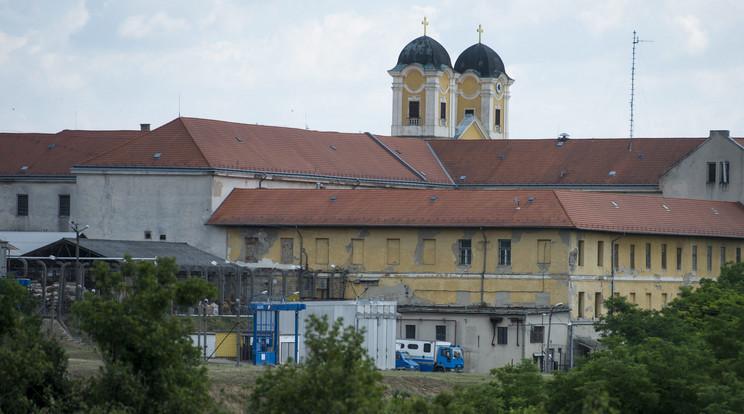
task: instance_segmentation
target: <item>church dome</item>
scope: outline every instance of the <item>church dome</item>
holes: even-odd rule
[[[455,71],[462,74],[468,71],[473,72],[482,78],[498,78],[503,72],[508,77],[505,72],[505,68],[503,62],[497,53],[489,47],[481,43],[476,43],[461,53],[456,62],[454,67]]]
[[[392,70],[401,70],[408,65],[413,64],[418,64],[422,66],[424,70],[433,70],[442,71],[448,68],[452,68],[450,56],[442,45],[435,40],[425,35],[412,41],[404,47],[399,56],[397,64]]]

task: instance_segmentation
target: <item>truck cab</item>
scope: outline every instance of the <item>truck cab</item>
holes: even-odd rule
[[[419,371],[420,367],[418,363],[414,360],[408,352],[404,350],[396,350],[396,370],[402,370]]]

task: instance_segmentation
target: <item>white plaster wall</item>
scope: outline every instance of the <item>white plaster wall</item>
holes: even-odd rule
[[[161,235],[166,235],[166,241],[187,243],[197,248],[221,257],[226,257],[226,234],[224,228],[204,225],[214,212],[211,204],[212,176],[207,173],[184,174],[132,173],[85,173],[78,173],[78,197],[73,202],[78,212],[78,221],[91,227],[85,232],[89,238],[100,238],[118,240],[145,240],[145,231],[150,231],[154,240],[160,240]]]
[[[728,131],[711,131],[711,137],[660,177],[660,187],[665,197],[685,198],[740,202],[744,201],[743,193],[744,183],[744,149],[728,137]],[[720,184],[720,161],[729,161],[729,184]],[[707,183],[708,163],[714,161],[717,165],[717,183]]]
[[[0,183],[0,230],[7,231],[49,231],[53,232],[70,231],[69,220],[74,219],[76,211],[74,205],[76,197],[76,188],[74,180],[63,182],[25,181],[17,181],[5,183]],[[71,196],[71,216],[59,217],[59,197],[63,193]],[[27,194],[29,198],[29,216],[17,216],[17,194]]]

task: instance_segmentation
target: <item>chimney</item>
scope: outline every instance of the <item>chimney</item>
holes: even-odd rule
[[[150,131],[150,124],[148,123],[142,123],[140,124],[141,130],[142,132],[146,132]]]

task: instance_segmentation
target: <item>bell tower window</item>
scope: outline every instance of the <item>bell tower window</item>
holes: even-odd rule
[[[446,118],[447,106],[446,101],[442,101],[441,103],[440,101],[440,125],[444,126],[446,123]]]
[[[420,125],[420,102],[417,100],[410,100],[408,103],[408,125]]]
[[[469,115],[474,116],[475,114],[475,110],[471,108],[472,109],[465,109],[465,116],[467,117]]]

